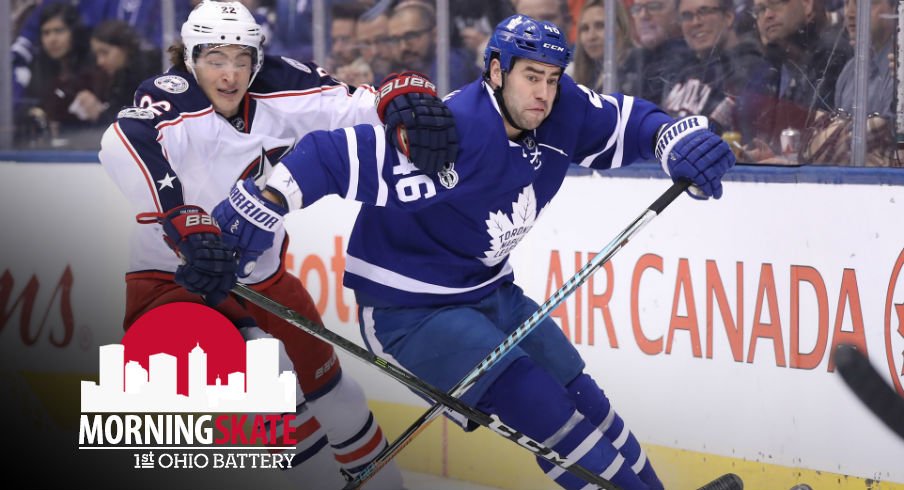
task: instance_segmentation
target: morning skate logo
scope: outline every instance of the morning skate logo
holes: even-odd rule
[[[904,250],[902,250],[897,259],[893,269],[889,283],[885,307],[885,335],[887,359],[892,381],[899,394],[904,396],[904,275],[901,274],[904,267]]]
[[[188,303],[175,303],[155,308],[136,321],[123,337],[121,344],[104,345],[99,348],[99,382],[82,381],[79,449],[132,450],[135,468],[287,468],[291,466],[291,450],[295,444],[296,377],[292,371],[279,371],[279,341],[270,337],[246,341],[228,319],[206,306]]]

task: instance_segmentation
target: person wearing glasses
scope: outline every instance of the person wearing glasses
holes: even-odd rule
[[[781,132],[788,128],[803,132],[814,123],[818,111],[831,111],[837,78],[846,63],[852,56],[852,49],[842,29],[829,23],[824,4],[821,0],[754,0],[752,10],[760,36],[765,44],[765,56],[770,65],[769,70],[754,74],[751,81],[751,94],[739,110],[742,119],[751,123],[754,136],[749,142],[748,151],[755,160],[765,163],[788,163],[782,161]],[[785,153],[796,153],[799,149],[785,148]]]
[[[624,64],[625,77],[619,81],[620,92],[633,94],[660,105],[665,94],[666,86],[676,81],[679,71],[689,64],[693,63],[694,57],[683,38],[677,18],[676,0],[636,0],[629,9],[632,19],[638,46],[632,50]]]
[[[403,0],[394,7],[389,15],[388,26],[389,41],[393,58],[394,71],[412,70],[428,75],[430,79],[435,80],[437,75],[435,7],[430,3],[420,0]],[[459,49],[452,47],[449,51],[449,67],[450,87],[456,87],[466,83],[478,75],[479,71],[471,59]]]
[[[895,74],[888,57],[893,54],[896,29],[896,0],[872,0],[870,8],[870,52],[867,62],[867,97],[865,101],[868,115],[865,166],[900,166],[895,150]],[[818,123],[804,150],[809,163],[843,165],[851,163],[852,116],[856,100],[854,88],[855,70],[855,61],[852,57],[843,69],[836,83],[834,99],[835,111],[830,118],[827,112]],[[844,5],[844,25],[852,46],[856,39],[857,1],[845,0]]]
[[[355,28],[356,38],[362,59],[368,64],[373,74],[374,85],[378,83],[386,77],[391,71],[392,63],[391,44],[388,38],[388,4],[384,2],[379,2],[358,17]]]
[[[740,38],[734,29],[736,17],[732,0],[678,0],[678,17],[684,38],[696,57],[695,63],[689,64],[682,70],[678,80],[669,87],[662,107],[672,115],[678,117],[696,114],[708,116],[719,134],[728,131],[740,131],[736,108],[738,99],[743,96],[747,81],[752,73],[768,68],[759,46],[752,38]]]

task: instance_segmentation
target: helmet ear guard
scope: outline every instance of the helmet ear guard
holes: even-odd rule
[[[263,35],[261,29],[248,9],[238,1],[223,2],[210,0],[202,0],[189,15],[181,30],[181,35],[184,46],[184,58],[186,66],[193,75],[197,76],[195,72],[195,61],[203,48],[209,45],[236,45],[248,47],[252,50],[253,65],[249,85],[254,79],[263,64]]]

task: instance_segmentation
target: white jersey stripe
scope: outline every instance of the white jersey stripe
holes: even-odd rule
[[[580,166],[589,168],[593,162],[598,156],[607,151],[614,145],[617,140],[617,132],[613,132],[610,136],[604,148],[600,151],[587,156],[580,162]],[[601,95],[601,97],[612,105],[616,111],[616,120],[619,121],[622,119],[621,114],[621,108],[614,97],[606,95]]]
[[[499,273],[486,281],[470,287],[456,288],[441,286],[414,279],[365,261],[349,254],[346,259],[346,271],[382,285],[408,292],[434,294],[458,294],[476,290],[487,285],[512,272],[511,265],[507,262]]]
[[[630,118],[633,106],[634,98],[630,96],[624,96],[620,116],[618,120],[618,125],[615,133],[617,136],[617,145],[615,153],[612,160],[611,167],[612,169],[619,168],[622,166],[624,154],[624,143],[626,126]]]
[[[376,177],[378,186],[375,205],[382,207],[386,206],[388,195],[388,189],[387,184],[383,177],[383,169],[385,157],[385,129],[381,126],[373,126],[375,137],[376,146],[375,147],[377,163]]]
[[[344,128],[346,138],[349,161],[349,178],[348,189],[345,198],[349,200],[355,200],[357,196],[357,192],[359,175],[359,160],[357,148],[357,136],[353,128]]]
[[[564,151],[560,149],[550,145],[542,143],[541,143],[537,146],[545,147],[553,150],[559,153],[564,156],[568,157],[568,154]]]

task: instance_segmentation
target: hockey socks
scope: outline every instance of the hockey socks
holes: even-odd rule
[[[344,470],[353,476],[362,470],[377,457],[388,443],[379,425],[367,405],[364,393],[359,384],[347,376],[342,376],[334,388],[315,400],[309,400],[309,405],[326,431],[335,460]],[[403,487],[401,473],[394,461],[390,462],[368,481],[366,488],[376,490],[398,490]]]
[[[478,404],[478,408],[498,415],[502,421],[554,450],[562,457],[577,463],[611,481],[625,490],[648,490],[648,486],[641,481],[626,462],[625,458],[577,408],[571,394],[548,373],[537,365],[528,357],[522,357],[508,366],[487,391]],[[586,487],[587,483],[561,468],[538,458],[538,463],[545,473],[559,485],[567,489],[580,489]]]
[[[603,392],[589,375],[583,373],[565,386],[575,401],[577,409],[595,426],[603,433],[605,438],[617,449],[633,472],[639,475],[640,479],[652,489],[662,489],[663,485],[656,474],[639,443],[618,414],[613,410],[609,401]]]

